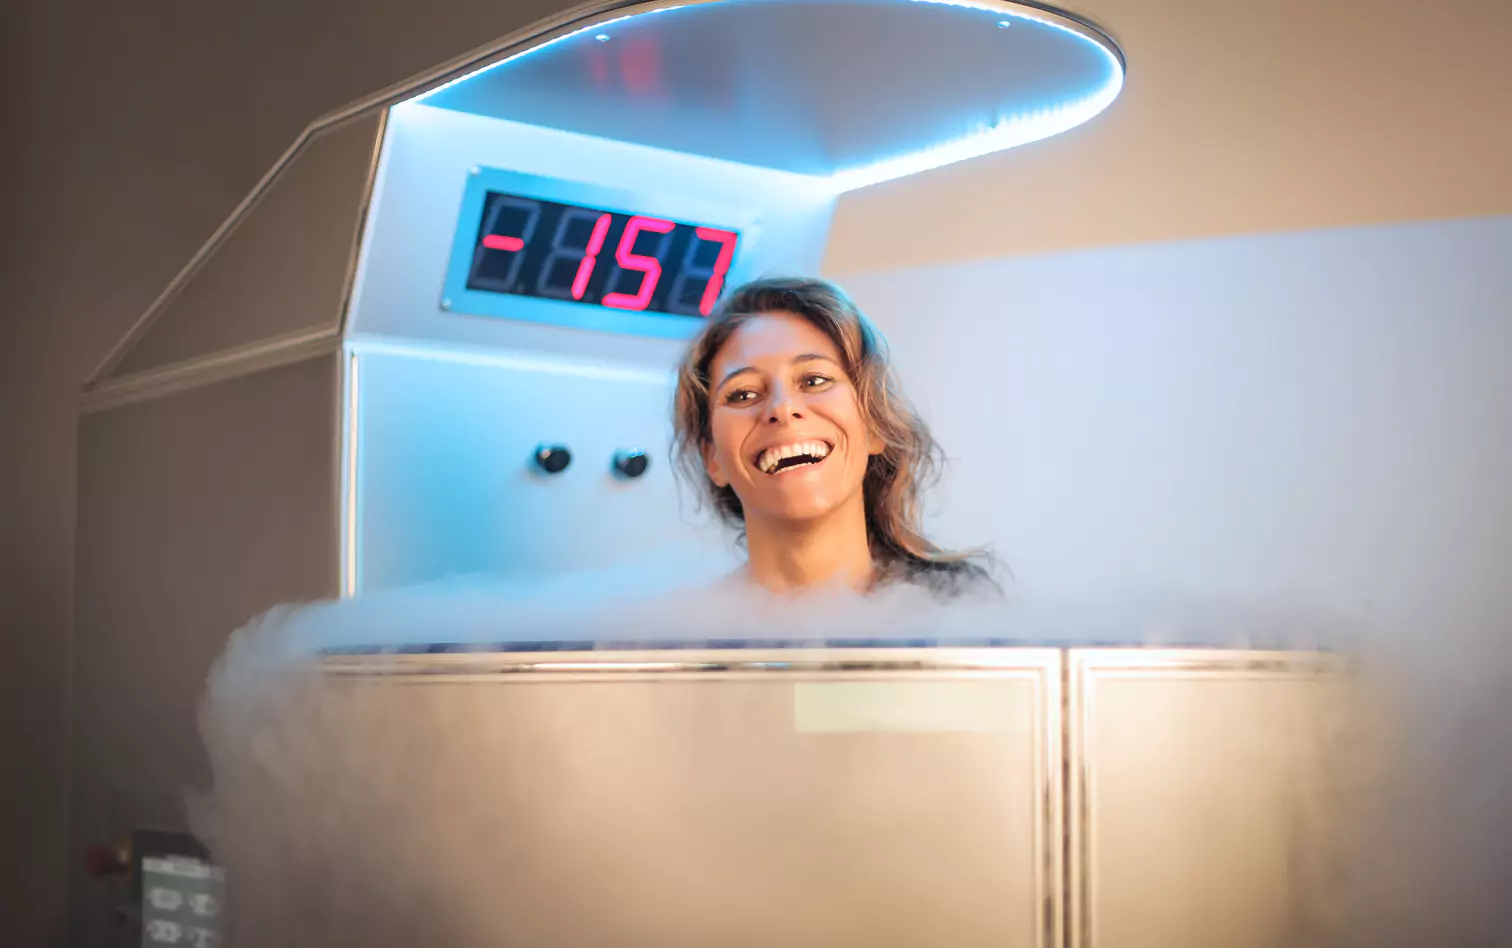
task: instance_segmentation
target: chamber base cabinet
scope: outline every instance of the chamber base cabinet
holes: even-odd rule
[[[1330,884],[1342,855],[1340,830],[1347,807],[1348,768],[1355,745],[1345,747],[1354,724],[1351,680],[1339,660],[1317,655],[1228,651],[1127,650],[1068,651],[1068,894],[1071,948],[1166,948],[1222,945],[1226,948],[1291,948],[1322,943]]]
[[[1309,944],[1327,871],[1336,761],[1327,742],[1345,708],[1348,678],[1337,659],[1308,654],[1213,651],[931,648],[412,655],[328,657],[325,671],[338,682],[325,725],[342,727],[370,759],[320,780],[365,780],[399,766],[431,774],[467,772],[471,781],[426,780],[392,801],[425,838],[426,813],[479,812],[467,838],[514,838],[513,847],[473,856],[460,880],[515,879],[503,891],[575,891],[582,918],[544,915],[534,924],[572,937],[602,925],[663,946],[727,944],[735,931],[752,944],[850,946],[1034,946],[1038,948],[1266,948]],[[394,743],[362,730],[387,719],[447,729],[449,740]],[[500,906],[519,919],[535,918],[547,903]],[[459,900],[513,899],[461,885]]]

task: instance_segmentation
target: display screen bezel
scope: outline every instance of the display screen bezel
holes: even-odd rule
[[[754,211],[717,206],[705,200],[666,195],[647,195],[600,185],[479,166],[469,171],[454,232],[440,307],[446,313],[551,324],[585,330],[664,338],[690,338],[705,324],[702,318],[647,311],[632,311],[578,302],[468,288],[468,281],[488,193],[501,192],[557,203],[577,205],[619,214],[654,216],[682,223],[736,231],[740,235],[734,260],[724,280],[726,289],[748,278],[744,268],[759,237],[759,219]]]

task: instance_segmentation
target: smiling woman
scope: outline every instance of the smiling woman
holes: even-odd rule
[[[774,592],[833,585],[867,589],[898,583],[917,584],[946,596],[998,588],[982,562],[986,554],[946,552],[923,536],[919,497],[936,472],[940,452],[926,425],[903,396],[879,334],[838,286],[813,279],[765,279],[732,290],[689,349],[680,368],[675,407],[676,448],[683,477],[710,501],[724,520],[743,529],[748,555],[744,579]]]

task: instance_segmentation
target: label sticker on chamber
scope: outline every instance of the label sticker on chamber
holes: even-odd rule
[[[142,894],[142,945],[146,948],[168,945],[183,946],[187,948],[217,948],[221,936],[220,919],[224,877],[223,870],[198,859],[181,856],[149,856],[141,860]]]
[[[891,732],[914,733],[1002,733],[1027,731],[1033,722],[1032,687],[1028,682],[1005,680],[958,680],[948,681],[807,682],[794,685],[794,729],[801,733]]]

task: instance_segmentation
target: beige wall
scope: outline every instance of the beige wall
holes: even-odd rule
[[[947,261],[1131,243],[1512,212],[1512,55],[1512,1],[1452,0],[1430,4],[1405,0],[1090,0],[1075,7],[1107,26],[1124,46],[1130,63],[1126,91],[1103,116],[1059,138],[854,193],[841,201],[827,271],[838,274]]]

